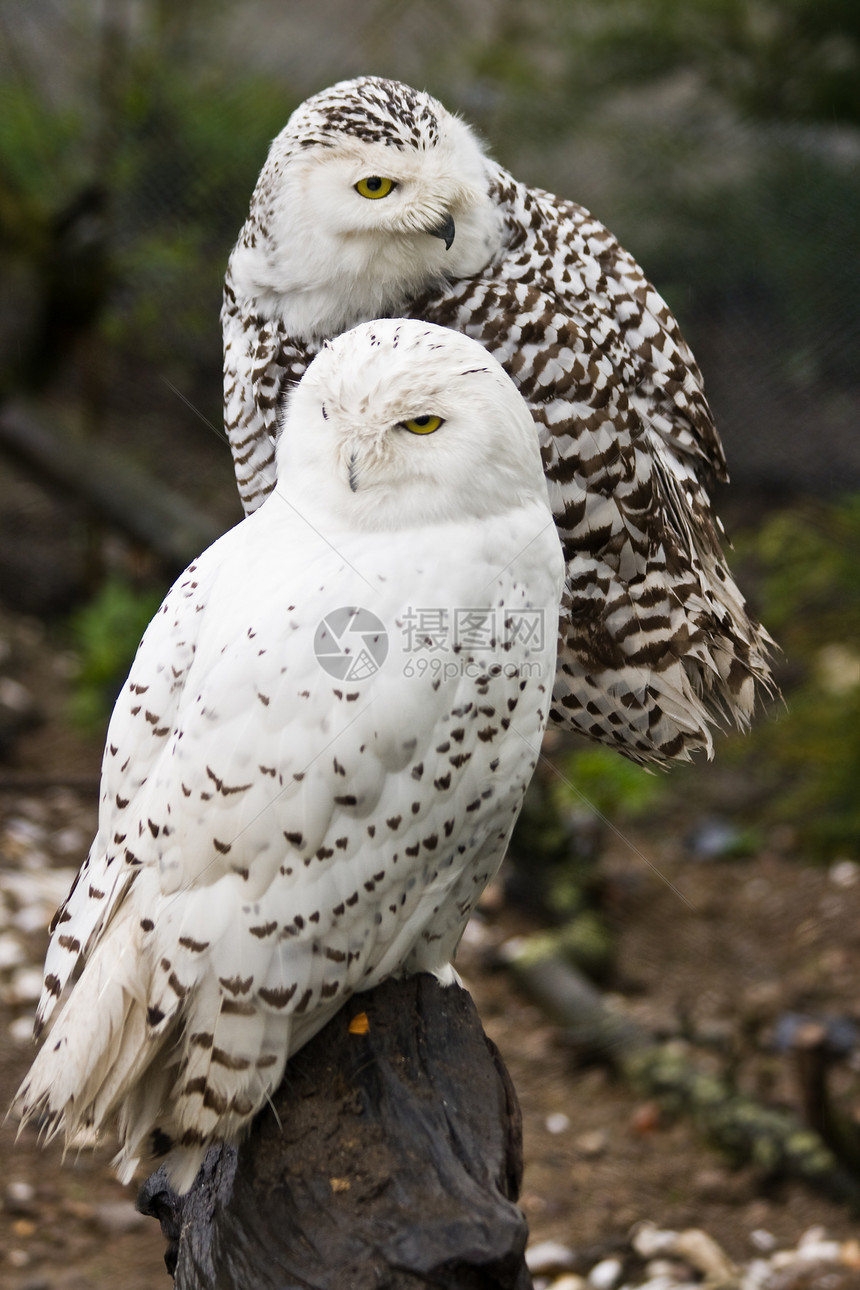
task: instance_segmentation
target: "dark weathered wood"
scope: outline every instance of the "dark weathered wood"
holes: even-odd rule
[[[841,1109],[831,1090],[830,1072],[840,1058],[844,1059],[852,1050],[851,1044],[840,1044],[824,1020],[797,1017],[797,1024],[789,1041],[789,1050],[793,1058],[804,1122],[818,1134],[834,1155],[854,1177],[860,1178],[860,1118],[855,1111],[848,1113]]]
[[[532,1283],[523,1259],[528,1226],[516,1203],[522,1172],[521,1120],[515,1092],[495,1047],[485,1036],[470,996],[458,987],[444,989],[427,975],[391,982],[353,999],[291,1063],[272,1106],[260,1113],[240,1150],[213,1149],[188,1196],[178,1199],[159,1172],[147,1181],[138,1202],[143,1211],[159,1218],[170,1242],[177,1290],[421,1290],[528,1290]],[[370,1024],[366,1034],[350,1033],[350,1021],[363,1011]]]
[[[170,565],[179,570],[220,536],[222,528],[164,485],[97,442],[70,439],[52,432],[22,405],[7,404],[0,408],[0,448],[31,472],[38,481],[78,498],[112,525],[149,548]]]

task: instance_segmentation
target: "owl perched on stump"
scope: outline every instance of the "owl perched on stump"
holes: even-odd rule
[[[553,684],[563,558],[550,511],[532,419],[513,383],[479,344],[453,331],[410,319],[363,324],[324,346],[292,394],[277,448],[279,481],[264,505],[203,553],[176,582],[147,631],[111,718],[103,764],[98,833],[69,897],[54,919],[36,1027],[55,1022],[17,1096],[18,1112],[74,1147],[109,1133],[119,1137],[118,1172],[128,1181],[139,1161],[165,1161],[177,1191],[188,1190],[209,1144],[236,1139],[281,1082],[287,1060],[356,992],[398,975],[424,971],[451,980],[450,962],[473,907],[500,864],[540,750]]]

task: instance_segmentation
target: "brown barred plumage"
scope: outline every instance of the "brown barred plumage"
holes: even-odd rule
[[[712,724],[748,725],[758,689],[770,690],[769,635],[750,615],[724,560],[708,488],[726,478],[725,461],[697,365],[668,306],[610,232],[583,207],[521,184],[485,156],[468,128],[431,97],[391,81],[367,77],[337,85],[302,104],[273,145],[228,269],[222,318],[225,350],[225,420],[244,509],[255,510],[275,484],[273,446],[281,400],[325,338],[372,316],[406,314],[462,331],[482,342],[516,381],[537,423],[551,502],[568,561],[552,719],[644,763],[687,759],[694,750],[712,751]],[[378,174],[393,179],[397,196],[363,204],[353,193],[354,178]],[[457,231],[450,253],[441,248],[438,225],[443,214],[453,216]]]

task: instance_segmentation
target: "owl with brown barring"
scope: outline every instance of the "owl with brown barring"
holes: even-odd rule
[[[568,566],[559,625],[558,669],[551,719],[641,763],[666,764],[712,748],[715,725],[748,726],[758,694],[770,692],[769,635],[751,616],[721,552],[721,530],[708,491],[726,476],[725,458],[696,363],[668,306],[613,235],[582,206],[522,184],[491,160],[470,127],[428,94],[391,80],[367,76],[337,84],[302,103],[272,145],[227,270],[223,311],[225,421],[244,509],[252,512],[275,486],[278,419],[284,397],[325,339],[371,317],[408,315],[461,331],[481,342],[516,382],[535,419],[550,499]]]

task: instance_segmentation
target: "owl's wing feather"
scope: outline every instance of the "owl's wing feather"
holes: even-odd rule
[[[515,380],[537,423],[552,506],[568,563],[553,719],[642,762],[687,759],[695,749],[712,750],[711,725],[731,719],[745,728],[753,710],[756,683],[769,688],[768,634],[752,619],[724,561],[705,486],[695,468],[705,462],[717,476],[722,470],[722,453],[697,374],[669,310],[645,282],[640,303],[623,310],[614,296],[622,291],[600,263],[601,246],[610,245],[615,269],[620,253],[610,234],[599,240],[594,226],[563,225],[539,244],[544,263],[529,236],[558,214],[555,202],[513,185],[523,209],[515,214],[520,237],[514,238],[506,259],[475,278],[457,281],[415,303],[414,315],[459,330],[483,343]],[[562,283],[556,292],[550,267]],[[630,348],[634,324],[637,351]]]
[[[641,413],[656,454],[669,450],[698,472],[723,482],[727,477],[725,455],[705,393],[701,371],[667,303],[649,281],[635,258],[620,245],[616,237],[587,208],[539,189],[525,187],[497,166],[494,170],[494,189],[508,220],[509,240],[500,262],[491,267],[497,278],[515,277],[538,283],[558,308],[583,326],[603,333],[613,353],[618,373]]]
[[[221,317],[224,353],[224,425],[231,447],[238,491],[246,514],[254,512],[273,490],[277,476],[274,453],[279,412],[285,390],[300,379],[312,355],[304,345],[287,337],[283,325],[276,320],[266,320],[237,299],[228,266]]]
[[[69,979],[105,927],[115,909],[137,877],[141,793],[164,752],[180,710],[201,624],[201,589],[212,576],[228,539],[223,539],[190,566],[170,590],[144,636],[110,721],[102,764],[98,833],[68,896],[53,918],[46,960],[43,989],[36,1016],[36,1033],[48,1022]]]

